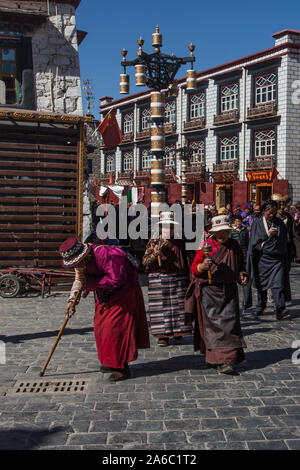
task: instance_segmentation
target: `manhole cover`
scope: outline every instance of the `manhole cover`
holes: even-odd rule
[[[66,380],[61,380],[54,381],[46,380],[37,380],[29,382],[30,381],[21,381],[16,384],[11,391],[7,392],[6,396],[7,395],[20,395],[31,394],[29,395],[38,394],[43,394],[76,393],[81,393],[86,392],[89,381],[87,380],[76,379],[72,380]]]

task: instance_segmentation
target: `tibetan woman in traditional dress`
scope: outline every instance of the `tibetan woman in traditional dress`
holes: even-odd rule
[[[211,237],[205,240],[203,247],[197,253],[191,267],[192,277],[186,296],[185,303],[187,325],[194,319],[194,351],[200,350],[205,356],[206,363],[216,367],[220,373],[233,374],[235,365],[245,360],[244,348],[246,347],[242,334],[240,323],[238,289],[237,282],[246,285],[247,279],[244,256],[239,243],[229,237],[232,228],[227,215],[220,215],[212,218]]]
[[[123,250],[116,246],[111,246],[104,244],[90,244],[82,243],[74,238],[65,241],[60,247],[60,253],[63,258],[63,268],[75,268],[75,280],[68,301],[65,314],[69,314],[69,310],[76,293],[84,284],[85,290],[83,297],[86,297],[90,291],[94,291],[95,303],[94,331],[99,360],[101,364],[100,370],[104,373],[111,372],[109,380],[113,382],[126,379],[131,375],[128,364],[138,358],[138,349],[150,348],[148,327],[143,296],[138,280],[138,274],[130,259]]]
[[[189,282],[189,274],[188,259],[183,240],[174,239],[174,226],[176,223],[173,212],[162,212],[158,223],[161,228],[161,234],[159,239],[151,239],[148,244],[143,259],[143,263],[148,274],[148,288],[149,308],[151,331],[152,335],[158,339],[158,346],[164,347],[169,345],[169,339],[173,338],[178,341],[183,336],[192,335],[192,329],[190,325],[185,325],[184,300],[185,295]]]

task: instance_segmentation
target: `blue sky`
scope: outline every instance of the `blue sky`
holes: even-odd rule
[[[148,0],[83,0],[77,10],[77,27],[88,32],[88,35],[80,46],[81,79],[88,77],[92,84],[96,101],[93,115],[99,119],[99,97],[104,96],[111,96],[115,99],[121,98],[119,91],[119,77],[122,70],[120,63],[122,59],[120,52],[123,48],[128,50],[127,60],[134,59],[138,49],[137,40],[141,35],[145,42],[143,49],[147,52],[154,51],[150,42],[157,23],[163,36],[163,45],[162,52],[169,54],[173,53],[177,56],[189,56],[188,46],[192,41],[196,47],[195,54],[196,58],[195,69],[199,71],[266,49],[274,45],[272,34],[286,28],[300,30],[300,2],[296,0],[249,0],[244,2],[240,0],[213,0],[209,1],[195,0],[160,0],[160,2]],[[130,94],[144,89],[143,87],[135,88],[134,67],[127,68],[130,75]],[[182,66],[176,78],[185,77],[188,66]]]

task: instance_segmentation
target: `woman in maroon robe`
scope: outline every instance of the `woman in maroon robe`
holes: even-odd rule
[[[234,373],[234,365],[245,360],[244,350],[246,346],[242,333],[240,323],[238,290],[237,282],[246,285],[247,281],[244,256],[238,242],[229,238],[231,228],[228,215],[221,215],[213,218],[211,232],[213,236],[205,240],[204,245],[207,249],[207,254],[203,253],[203,247],[197,253],[191,267],[192,279],[185,298],[185,307],[187,323],[195,319],[194,332],[194,350],[199,350],[205,355],[206,363],[216,366],[220,373]]]
[[[112,246],[95,244],[91,245],[79,242],[75,239],[69,239],[61,245],[60,252],[63,258],[63,266],[66,268],[75,267],[75,279],[65,312],[68,314],[71,301],[81,285],[85,284],[84,298],[90,291],[94,292],[95,304],[94,331],[99,360],[102,365],[100,369],[103,373],[111,372],[110,381],[117,381],[126,379],[131,375],[128,364],[138,358],[138,349],[150,348],[150,344],[148,327],[143,296],[138,279],[138,275],[125,252],[117,246]]]

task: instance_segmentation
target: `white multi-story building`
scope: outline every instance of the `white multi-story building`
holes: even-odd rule
[[[219,207],[229,202],[244,204],[248,201],[259,203],[267,199],[275,192],[288,193],[294,201],[300,200],[300,31],[286,29],[273,35],[276,43],[273,47],[207,70],[197,72],[197,90],[190,92],[186,90],[186,77],[178,80],[178,96],[167,98],[165,117],[166,151],[165,161],[170,203],[180,198],[181,154],[176,149],[186,147],[190,150],[187,178],[189,186],[189,198],[199,202],[208,203],[215,199]],[[141,187],[149,202],[150,166],[150,90],[114,100],[109,97],[100,97],[102,118],[113,108],[123,135],[122,143],[114,150],[101,149],[101,183],[106,184],[113,177],[115,181],[127,187]]]

